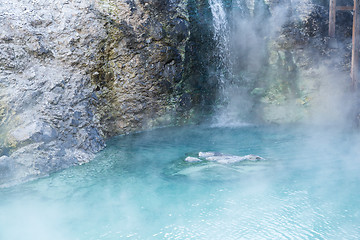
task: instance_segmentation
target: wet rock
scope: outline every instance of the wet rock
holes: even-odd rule
[[[93,83],[100,88],[96,95],[100,99],[97,105],[97,115],[102,125],[102,131],[106,136],[110,136],[153,127],[155,125],[164,124],[168,125],[175,121],[172,117],[177,109],[181,107],[181,103],[172,100],[178,92],[174,91],[177,83],[181,79],[184,66],[184,51],[187,40],[186,28],[188,23],[187,8],[187,2],[178,0],[172,1],[132,1],[131,5],[137,10],[132,12],[123,1],[99,1],[94,5],[103,15],[107,16],[112,20],[106,26],[109,36],[101,47],[101,55],[97,56],[100,62],[92,79]],[[182,39],[178,41],[180,34]]]
[[[0,179],[24,181],[39,176],[70,166],[87,162],[93,158],[94,154],[104,148],[106,138],[113,135],[149,128],[162,124],[168,124],[173,121],[171,111],[175,111],[178,105],[170,103],[171,93],[177,79],[183,70],[184,62],[183,55],[187,38],[186,32],[187,18],[186,1],[162,1],[80,0],[76,1],[58,0],[51,1],[43,0],[36,1],[23,0],[17,1],[2,1],[0,5],[0,93],[0,154],[7,154],[2,158]]]
[[[164,38],[165,34],[165,32],[164,32],[162,24],[159,22],[155,22],[150,28],[150,35],[154,40],[158,41]]]
[[[1,156],[0,159],[0,185],[5,182],[7,180],[12,178],[14,173],[13,170],[13,166],[12,159],[7,156]]]
[[[188,21],[185,20],[180,18],[176,18],[171,22],[172,32],[171,30],[172,39],[176,40],[177,42],[181,42],[189,37],[190,32],[189,31],[189,25]]]

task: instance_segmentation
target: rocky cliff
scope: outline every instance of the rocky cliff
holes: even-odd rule
[[[186,115],[182,109],[183,92],[175,89],[181,84],[185,55],[185,45],[189,37],[189,24],[187,12],[187,1],[105,0],[38,0],[5,0],[0,3],[0,105],[0,185],[14,180],[21,181],[61,169],[68,166],[89,161],[93,155],[105,146],[104,140],[110,136],[172,123],[179,113]]]

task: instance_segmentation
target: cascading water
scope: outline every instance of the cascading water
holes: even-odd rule
[[[258,111],[256,107],[256,97],[254,89],[261,84],[266,67],[268,51],[267,46],[269,40],[276,35],[279,28],[284,22],[286,18],[286,5],[278,6],[272,10],[276,12],[272,17],[267,6],[263,0],[248,1],[240,0],[234,1],[218,0],[209,0],[213,21],[214,41],[217,42],[217,53],[219,61],[216,66],[219,88],[218,103],[214,120],[214,126],[239,126],[248,125],[247,122],[254,122],[258,116]]]
[[[214,41],[217,43],[217,53],[219,61],[216,66],[219,87],[218,108],[215,115],[214,124],[216,126],[233,126],[246,125],[245,120],[252,104],[248,95],[247,94],[248,90],[246,85],[246,77],[236,73],[236,66],[237,52],[242,49],[237,48],[236,43],[239,41],[234,41],[237,34],[235,30],[238,26],[238,17],[243,17],[247,14],[244,10],[244,4],[247,4],[239,1],[232,3],[229,7],[225,7],[227,2],[222,0],[208,0],[213,18]]]
[[[230,53],[229,49],[230,41],[230,30],[227,17],[228,17],[225,9],[222,0],[209,0],[209,3],[213,17],[214,39],[217,44],[217,48],[218,52],[219,60],[216,67],[219,75],[219,87],[223,92],[225,85],[227,81],[229,71],[230,63]]]

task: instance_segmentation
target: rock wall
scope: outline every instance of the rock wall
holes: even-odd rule
[[[277,123],[307,122],[324,124],[341,123],[351,118],[349,105],[353,105],[349,97],[350,75],[352,16],[350,12],[337,12],[337,46],[333,45],[332,40],[328,36],[328,2],[324,1],[306,0],[308,1],[292,1],[292,4],[286,4],[288,13],[287,18],[278,34],[268,40],[268,53],[267,66],[262,77],[266,80],[257,84],[261,91],[257,89],[261,94],[257,96],[259,110],[258,114],[264,122]],[[270,10],[275,10],[279,3],[269,3]]]
[[[0,105],[0,185],[29,179],[73,165],[89,161],[95,154],[105,146],[104,140],[109,136],[171,123],[176,117],[177,108],[182,108],[177,101],[181,96],[181,91],[173,91],[181,80],[185,55],[185,45],[189,35],[186,1],[106,0],[15,0],[0,1]]]
[[[100,127],[106,136],[110,136],[153,127],[159,125],[170,125],[176,117],[176,98],[175,89],[182,79],[185,54],[185,45],[189,37],[189,26],[187,10],[187,1],[122,1],[98,0],[94,7],[107,19],[108,23],[105,27],[107,32],[107,38],[100,44],[100,52],[97,56],[99,64],[92,73],[92,81],[96,88],[96,93],[99,99],[97,111],[100,121]]]

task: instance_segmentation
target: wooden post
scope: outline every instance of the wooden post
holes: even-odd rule
[[[352,86],[353,90],[357,90],[359,79],[359,64],[360,44],[360,0],[354,0],[354,4],[353,23],[353,28],[352,45],[353,43],[352,50],[352,55],[351,72]]]
[[[360,74],[359,72],[360,68],[359,64],[360,56],[360,0],[354,0],[354,7],[348,6],[336,6],[336,0],[330,0],[329,9],[329,33],[330,41],[329,47],[336,48],[335,30],[336,16],[336,11],[338,10],[342,11],[353,10],[353,17],[352,50],[351,73],[352,88],[355,92],[357,90],[359,79]]]
[[[336,0],[330,0],[329,11],[329,36],[332,38],[336,37],[335,36],[335,29],[336,13]]]

